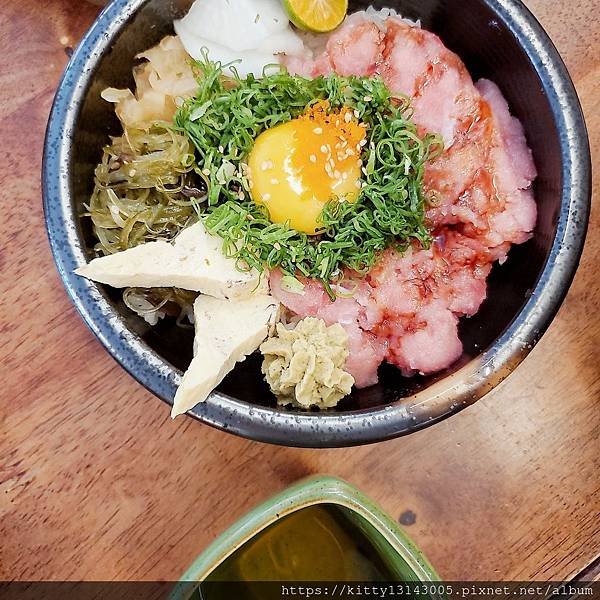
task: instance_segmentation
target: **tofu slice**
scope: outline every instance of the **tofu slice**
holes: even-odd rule
[[[194,305],[195,331],[195,355],[176,393],[171,414],[172,418],[184,413],[206,399],[212,391],[234,367],[236,363],[242,361],[259,347],[279,318],[280,304],[271,296],[260,293],[241,300],[224,300],[202,295],[197,298]]]
[[[175,287],[203,293],[218,298],[229,299],[247,297],[261,284],[259,271],[253,269],[245,273],[237,269],[235,260],[223,255],[221,238],[208,233],[203,223],[199,222],[181,231],[172,244],[164,241],[149,242],[115,254],[94,259],[88,264],[76,270],[76,274],[117,288],[130,287],[150,288],[155,287]]]

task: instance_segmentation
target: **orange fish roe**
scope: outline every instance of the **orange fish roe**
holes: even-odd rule
[[[352,109],[345,107],[338,109],[332,110],[328,100],[320,100],[307,108],[305,112],[299,119],[312,122],[316,127],[312,130],[317,134],[321,134],[326,127],[330,133],[334,130],[338,142],[333,149],[337,155],[338,160],[343,160],[352,156],[359,156],[365,143],[366,133],[366,127],[358,121]]]

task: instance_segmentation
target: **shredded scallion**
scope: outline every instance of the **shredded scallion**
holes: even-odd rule
[[[404,249],[414,241],[425,247],[431,242],[425,220],[426,199],[422,188],[425,163],[443,150],[441,138],[435,135],[420,136],[412,120],[410,104],[406,98],[393,96],[382,80],[375,78],[330,76],[307,79],[281,71],[258,79],[251,75],[244,79],[223,77],[221,65],[202,60],[196,64],[199,92],[181,107],[175,117],[176,130],[190,139],[195,147],[197,168],[207,187],[207,202],[199,208],[208,230],[224,238],[224,253],[260,270],[280,267],[289,278],[301,275],[321,280],[332,297],[331,285],[341,278],[346,268],[363,274],[374,265],[380,252],[389,247]],[[351,108],[358,120],[367,126],[367,142],[362,157],[365,168],[363,185],[357,202],[339,202],[337,198],[331,198],[321,214],[322,234],[310,236],[290,228],[288,224],[275,224],[270,221],[267,209],[253,201],[250,195],[245,162],[257,136],[267,129],[300,116],[307,108],[319,100],[327,100],[332,109]]]

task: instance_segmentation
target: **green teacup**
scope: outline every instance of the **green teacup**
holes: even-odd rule
[[[363,582],[440,581],[438,576],[423,555],[395,522],[367,497],[346,482],[335,478],[319,476],[303,480],[254,509],[221,535],[198,557],[181,578],[172,595],[172,600],[191,598],[200,586],[202,592],[198,597],[212,597],[217,586],[213,582],[276,581],[294,582],[303,581],[359,581]]]

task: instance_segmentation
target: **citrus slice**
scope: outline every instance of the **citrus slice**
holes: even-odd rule
[[[291,22],[299,28],[306,31],[321,33],[332,31],[342,23],[346,15],[348,8],[348,0],[282,0]]]

